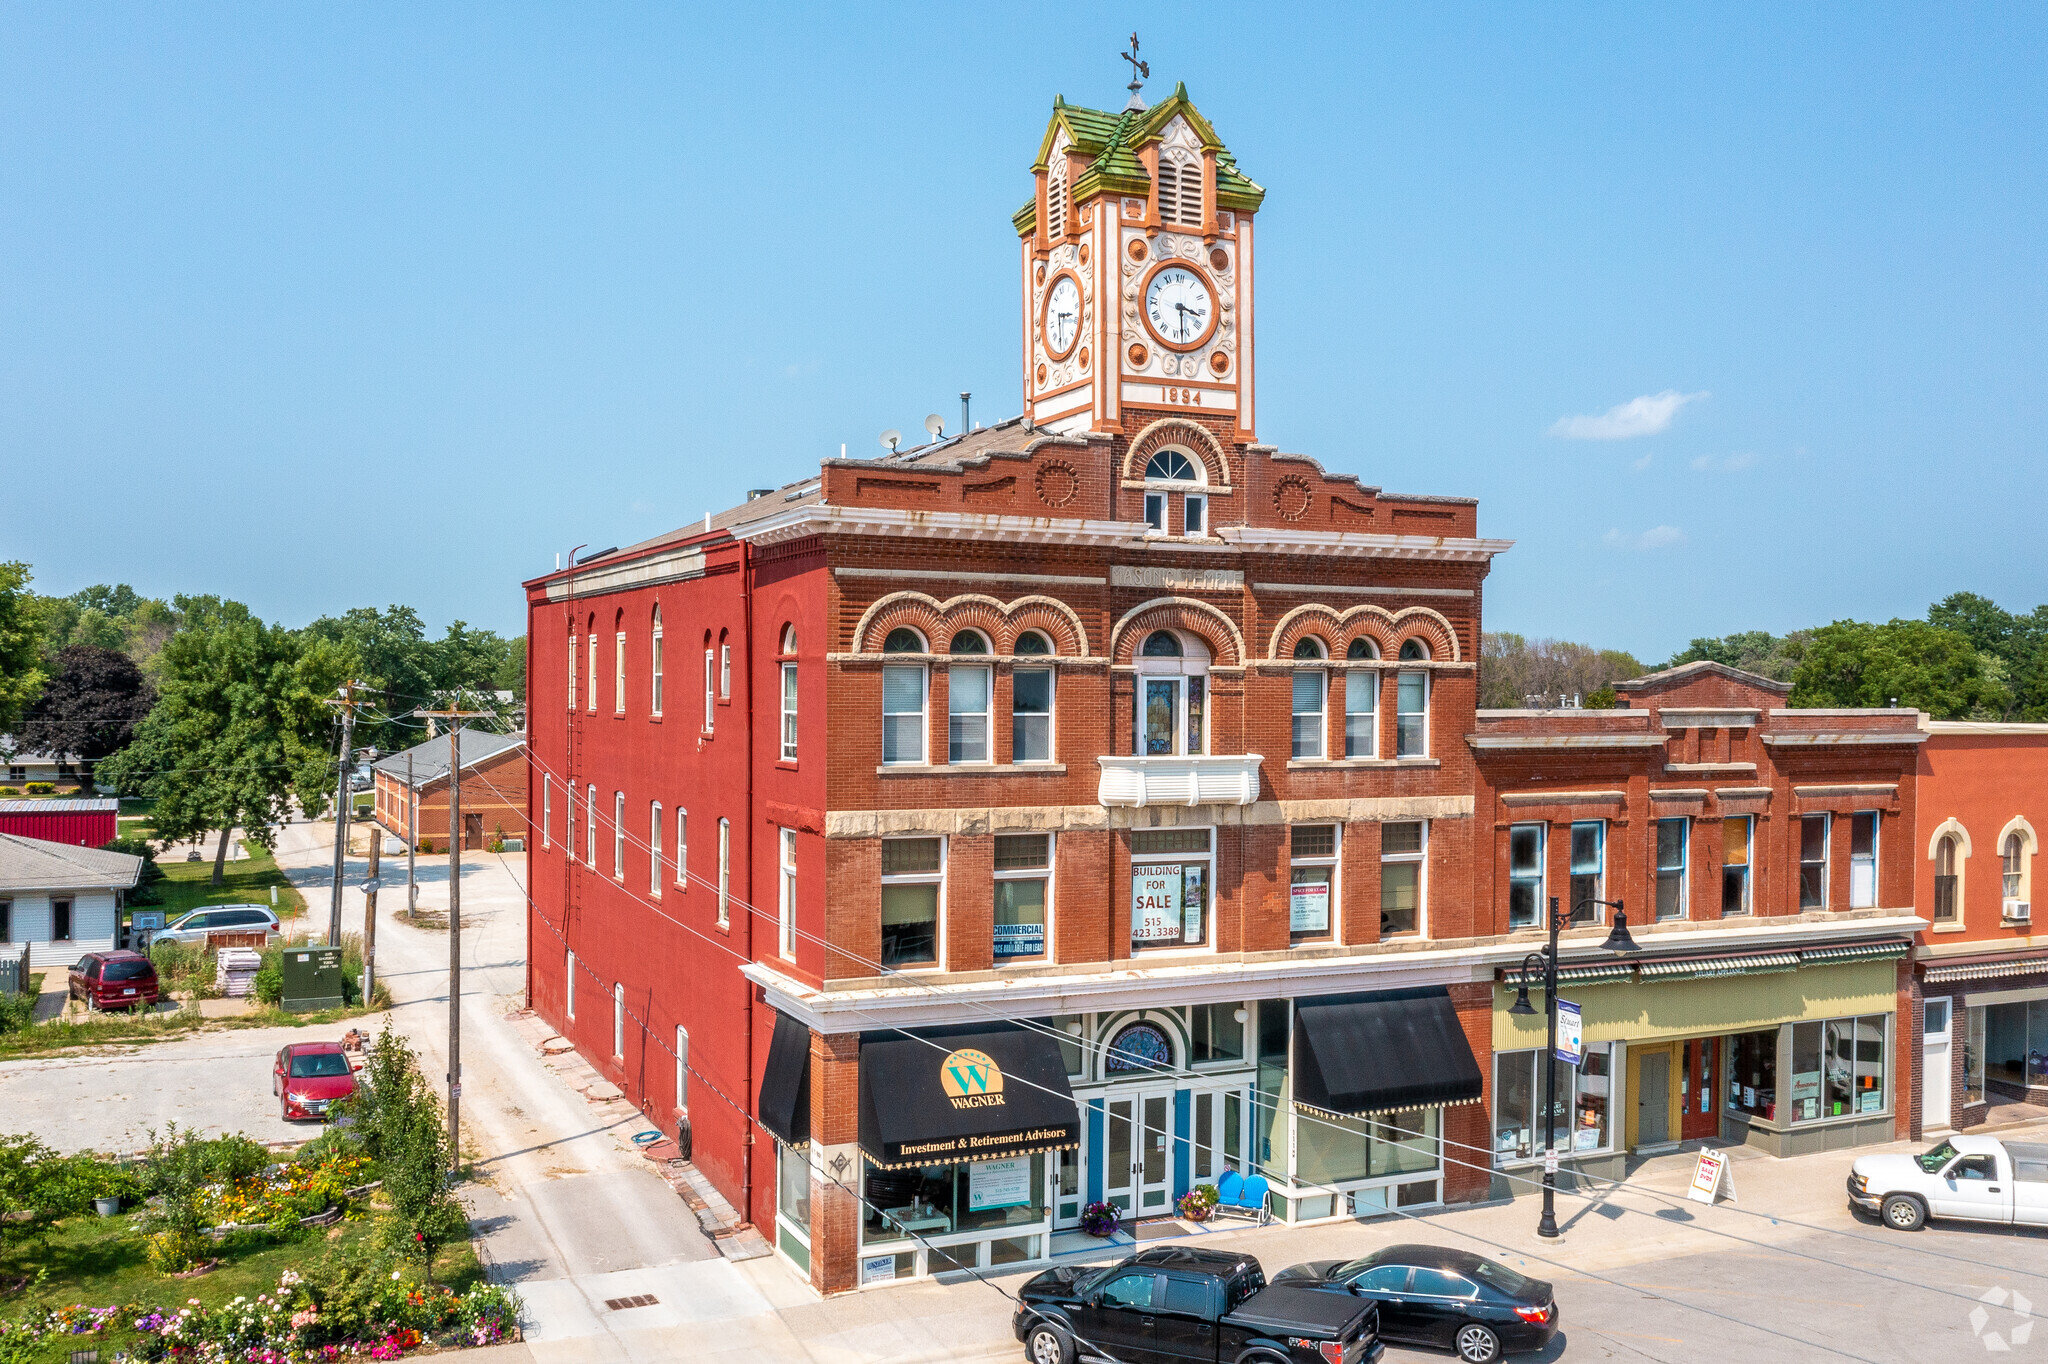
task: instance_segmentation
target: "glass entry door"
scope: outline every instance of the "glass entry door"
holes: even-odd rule
[[[1078,1148],[1050,1152],[1048,1160],[1049,1201],[1052,1206],[1055,1230],[1074,1227],[1080,1224],[1083,1201],[1081,1191],[1083,1183],[1081,1167],[1082,1149]]]
[[[1187,1141],[1191,1186],[1198,1184],[1216,1184],[1226,1169],[1244,1169],[1242,1127],[1245,1108],[1242,1088],[1226,1090],[1194,1090],[1190,1096],[1190,1126]]]
[[[1103,1175],[1104,1198],[1135,1218],[1163,1215],[1171,1206],[1171,1091],[1125,1092],[1105,1099],[1105,1155]]]

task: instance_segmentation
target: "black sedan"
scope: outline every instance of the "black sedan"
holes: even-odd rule
[[[1374,1299],[1380,1304],[1382,1339],[1452,1349],[1467,1364],[1489,1364],[1507,1352],[1542,1349],[1558,1330],[1558,1311],[1551,1284],[1522,1275],[1493,1261],[1464,1251],[1421,1245],[1395,1245],[1351,1261],[1317,1261],[1287,1268],[1275,1276],[1274,1283],[1305,1282]]]

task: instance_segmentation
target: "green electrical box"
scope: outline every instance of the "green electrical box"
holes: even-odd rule
[[[288,947],[282,954],[282,1008],[294,1012],[307,1012],[338,1008],[346,1002],[341,948],[317,947]]]

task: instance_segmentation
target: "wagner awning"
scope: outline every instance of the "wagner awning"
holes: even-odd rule
[[[1296,1003],[1293,1100],[1299,1106],[1338,1116],[1355,1116],[1479,1101],[1484,1080],[1446,988],[1435,986],[1306,999]]]
[[[976,1026],[862,1033],[859,1063],[859,1138],[861,1147],[879,1166],[894,1167],[988,1160],[1077,1146],[1079,1139],[1079,1116],[1055,1038],[1018,1026]]]
[[[759,1095],[760,1122],[780,1141],[793,1148],[806,1147],[810,1138],[810,1030],[798,1020],[778,1013]]]

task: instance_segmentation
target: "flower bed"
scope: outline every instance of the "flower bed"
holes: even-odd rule
[[[481,1346],[517,1339],[520,1300],[512,1288],[482,1283],[459,1295],[448,1288],[420,1281],[405,1269],[360,1256],[325,1283],[313,1285],[292,1269],[282,1273],[274,1291],[208,1308],[195,1297],[176,1307],[133,1304],[63,1307],[13,1322],[0,1322],[0,1359],[33,1358],[32,1348],[57,1341],[55,1356],[86,1341],[139,1361],[243,1361],[247,1364],[303,1364],[352,1358],[397,1359],[427,1344],[445,1347]]]

